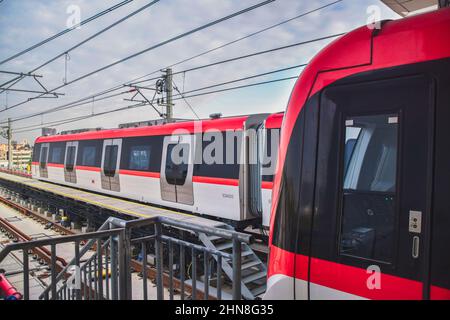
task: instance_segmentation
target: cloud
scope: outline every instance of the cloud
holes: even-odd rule
[[[0,114],[1,121],[7,117],[17,117],[41,111],[73,101],[159,69],[199,53],[330,2],[324,1],[277,0],[273,3],[207,29],[142,55],[59,90],[66,95],[58,99],[38,99],[19,107]],[[221,17],[259,2],[255,0],[249,1],[227,0],[163,0],[70,53],[67,77],[69,81],[152,45]],[[380,2],[375,0],[347,0],[338,4],[191,61],[175,67],[175,71],[313,38],[350,30],[366,23],[366,7]],[[74,4],[81,8],[82,20],[112,5],[110,2],[81,0],[23,0],[19,1],[4,1],[0,6],[0,59],[5,58],[65,28],[68,6]],[[218,66],[174,77],[177,87],[188,90],[309,61],[329,40]],[[231,115],[284,110],[294,81],[280,83],[194,98],[188,100],[202,118],[216,112]],[[21,57],[1,66],[2,69],[26,72],[149,2],[145,0],[136,0],[131,3]],[[148,106],[133,111],[121,112],[60,126],[58,130],[85,127],[115,127],[120,123],[157,118],[156,113]],[[103,111],[127,105],[121,98],[116,98],[14,123],[16,128]],[[43,75],[42,82],[50,89],[61,85],[64,77],[64,60],[62,58],[36,72]],[[192,118],[193,114],[182,100],[176,100],[175,117]],[[250,80],[237,85],[299,74],[300,69],[276,75]],[[28,98],[29,94],[9,93],[7,98],[10,105]],[[39,90],[38,84],[28,78],[16,87]],[[40,134],[39,130],[16,135],[17,139],[33,139]],[[396,18],[395,14],[382,6],[382,18]],[[7,96],[3,93],[0,97],[0,105],[4,106]],[[0,82],[9,78],[4,75],[0,75]]]

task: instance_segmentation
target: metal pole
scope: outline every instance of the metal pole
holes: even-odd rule
[[[111,260],[111,286],[112,300],[118,300],[118,280],[117,267],[118,263],[117,258],[117,249],[116,240],[112,235],[110,239]]]
[[[173,117],[173,98],[172,100],[173,92],[173,73],[171,68],[167,68],[166,71],[166,105],[167,103],[166,110],[166,120],[171,121]]]
[[[127,271],[126,268],[125,247],[124,240],[125,236],[125,232],[124,231],[119,234],[118,239],[118,246],[119,266],[118,264],[119,270],[119,299],[122,300],[126,300],[127,286],[126,279],[127,281],[126,275]]]
[[[124,240],[123,240],[125,252],[124,258],[125,266],[124,273],[126,284],[126,300],[132,300],[132,285],[131,264],[131,229],[126,228],[124,231]]]
[[[11,122],[11,118],[9,118],[8,119],[7,137],[8,139],[8,169],[11,170],[12,170],[13,166],[13,159],[12,140],[12,135]]]
[[[241,244],[239,240],[235,237],[233,237],[233,288],[232,299],[235,300],[240,300],[242,299],[241,294]]]
[[[56,278],[57,274],[56,265],[56,244],[52,244],[51,247],[51,282],[50,287],[51,285],[52,298],[53,300],[57,300],[57,293]]]
[[[163,285],[163,260],[162,262],[163,256],[162,240],[161,236],[162,232],[162,228],[160,223],[156,223],[155,226],[155,249],[157,272],[157,280],[156,278],[157,286],[157,300],[164,300]]]
[[[29,260],[28,251],[27,249],[23,249],[23,277],[24,285],[24,297],[23,295],[24,300],[29,300]]]

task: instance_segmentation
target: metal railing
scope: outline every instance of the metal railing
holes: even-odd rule
[[[99,300],[106,299],[117,300],[148,299],[152,297],[160,300],[167,299],[219,299],[229,298],[237,300],[242,299],[241,290],[241,247],[243,243],[250,243],[252,236],[234,231],[191,224],[163,217],[158,217],[127,221],[110,217],[96,232],[8,244],[0,253],[0,263],[9,254],[16,251],[23,251],[23,299],[30,299],[29,252],[37,248],[50,247],[50,275],[45,288],[38,296],[39,299],[68,300]],[[218,237],[232,241],[233,245],[231,254],[206,247],[194,241],[199,232],[214,237]],[[56,246],[65,245],[65,252],[69,243],[73,244],[73,259],[65,266],[58,265],[56,258],[59,251]],[[225,259],[233,268],[232,282],[223,276],[222,263]],[[149,279],[156,281],[156,296],[149,294]],[[135,277],[139,270],[142,277]],[[153,260],[153,266],[149,262],[149,258]]]

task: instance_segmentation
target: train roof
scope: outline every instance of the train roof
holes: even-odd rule
[[[342,36],[332,42],[313,58],[303,71],[294,87],[285,116],[283,131],[285,138],[289,139],[294,123],[306,100],[327,86],[339,80],[359,73],[446,58],[450,57],[450,38],[448,32],[450,28],[450,8],[442,8],[440,10],[390,21],[382,21],[379,29],[371,29],[366,26],[361,27]]]
[[[195,121],[188,121],[176,122],[158,125],[129,128],[120,128],[92,131],[88,131],[79,133],[59,135],[43,136],[37,138],[35,143],[56,142],[84,140],[108,139],[115,138],[150,136],[178,134],[183,134],[197,132],[204,132],[210,130],[218,130],[222,131],[231,130],[239,130],[243,128],[243,125],[249,116],[245,115],[241,116],[226,117],[215,119],[207,119]],[[280,128],[284,113],[280,112],[269,115],[266,120],[266,128]]]

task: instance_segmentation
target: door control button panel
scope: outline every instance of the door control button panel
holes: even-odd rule
[[[421,233],[422,211],[415,211],[411,210],[409,213],[409,232],[414,233]]]

